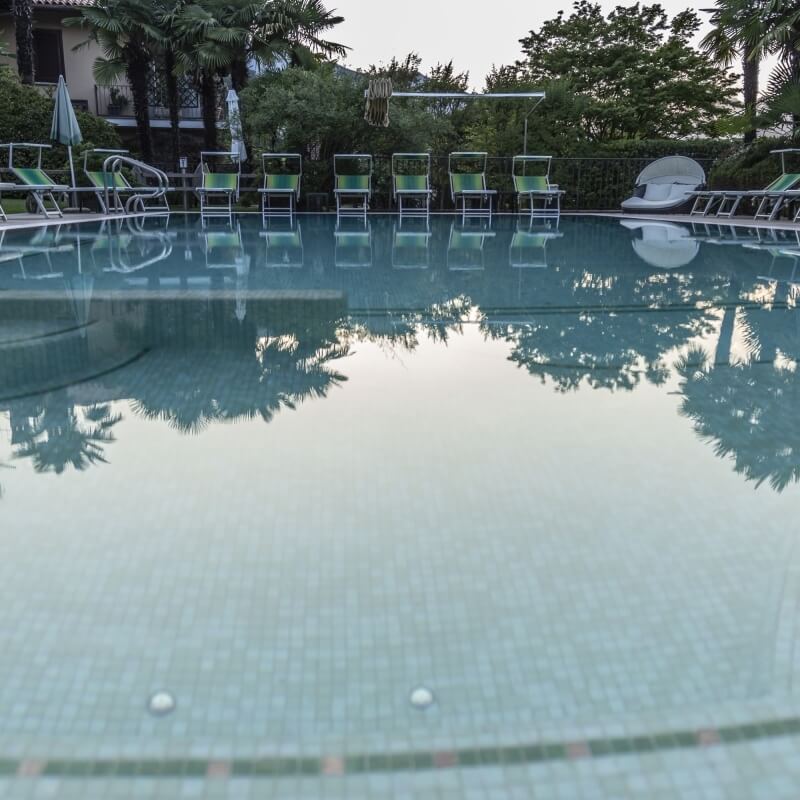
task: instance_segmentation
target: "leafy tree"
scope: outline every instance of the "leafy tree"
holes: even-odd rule
[[[563,11],[521,40],[524,56],[514,67],[492,75],[489,81],[510,80],[534,86],[561,84],[580,98],[581,106],[570,108],[570,119],[579,110],[579,135],[594,143],[620,138],[662,138],[716,134],[716,120],[734,107],[734,79],[726,70],[711,63],[690,44],[700,25],[699,17],[691,9],[678,14],[670,21],[662,6],[635,4],[629,7],[619,6],[605,16],[600,5],[584,0],[577,0],[569,17]]]

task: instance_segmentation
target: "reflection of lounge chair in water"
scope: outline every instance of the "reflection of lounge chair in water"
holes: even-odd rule
[[[682,268],[691,263],[699,253],[700,245],[686,226],[664,222],[649,222],[638,220],[622,220],[620,225],[638,234],[632,241],[632,246],[638,257],[649,265],[658,269],[667,270]]]
[[[480,227],[458,227],[457,222],[452,222],[447,253],[447,266],[449,270],[458,271],[479,271],[485,269],[485,247],[487,240],[494,238],[496,234],[491,230]]]
[[[217,230],[211,229],[200,232],[199,237],[203,240],[206,269],[235,269],[241,266],[248,258],[244,245],[240,226],[237,221],[235,225]]]
[[[401,219],[394,225],[392,253],[392,268],[397,269],[427,269],[430,264],[430,248],[432,236],[427,220],[413,220],[420,225],[410,225]]]
[[[265,266],[269,268],[302,268],[304,264],[304,253],[301,223],[298,221],[290,224],[285,228],[273,227],[272,223],[260,235],[265,241]]]
[[[530,225],[519,225],[513,235],[509,252],[509,262],[511,267],[521,269],[530,268],[548,268],[547,253],[547,246],[551,240],[564,236],[558,230],[548,226],[534,227]]]
[[[101,266],[103,272],[129,274],[142,270],[166,259],[171,255],[173,248],[172,240],[167,231],[138,228],[134,217],[104,222],[97,234],[91,236],[83,234],[80,241],[91,240],[90,254],[94,263]]]
[[[343,220],[338,224],[335,233],[335,266],[341,268],[367,268],[373,266],[373,249],[371,223],[365,219],[363,228],[346,225]]]
[[[20,272],[13,274],[14,278],[26,280],[44,280],[63,277],[63,271],[57,271],[53,264],[51,256],[56,253],[63,254],[73,252],[75,248],[73,244],[61,240],[61,226],[39,228],[27,243],[6,243],[6,231],[0,231],[0,268],[6,263],[16,263]],[[24,235],[23,231],[17,231],[16,236]]]

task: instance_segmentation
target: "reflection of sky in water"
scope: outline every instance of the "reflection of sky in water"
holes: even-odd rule
[[[0,674],[35,706],[48,691],[47,657],[64,661],[64,675],[89,676],[98,689],[83,697],[80,681],[58,682],[51,694],[72,707],[74,715],[40,723],[32,736],[45,744],[62,735],[93,742],[92,718],[108,718],[113,743],[138,732],[179,742],[222,738],[331,744],[341,735],[365,749],[374,734],[436,738],[594,721],[790,697],[795,665],[779,646],[784,597],[776,590],[793,555],[800,459],[798,324],[792,235],[700,228],[650,232],[608,220],[572,220],[532,232],[508,217],[453,233],[450,217],[399,230],[389,216],[335,238],[333,219],[309,217],[275,235],[254,218],[218,232],[176,219],[144,240],[98,242],[86,228],[7,236],[0,276],[0,331],[6,356],[0,365],[0,477],[4,530],[26,533],[5,540],[8,569],[0,568],[0,584],[29,607],[8,607],[51,631],[40,650],[19,634],[0,657]],[[136,699],[166,686],[199,715],[153,728],[119,699],[114,662],[118,656]],[[408,691],[430,683],[442,700],[435,731],[407,713]],[[75,633],[82,652],[69,650],[63,617],[89,621]],[[13,739],[19,719],[0,713],[0,745]],[[225,712],[225,687],[231,681],[249,687]],[[125,268],[109,271],[108,247],[123,247]],[[0,712],[17,702],[0,681]],[[64,252],[24,253],[23,249],[66,246]]]

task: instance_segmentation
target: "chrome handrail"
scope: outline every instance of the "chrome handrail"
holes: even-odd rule
[[[166,198],[166,194],[169,189],[169,179],[165,172],[146,163],[128,156],[114,153],[103,162],[103,172],[109,174],[120,173],[123,166],[128,166],[154,178],[157,184],[153,186],[138,187],[127,201],[125,205],[125,211],[129,214],[135,213],[134,208],[138,207],[138,213],[146,212],[145,200],[152,200]],[[113,180],[112,190],[115,196],[115,207],[119,207],[119,189]],[[108,180],[104,188],[106,207],[109,208],[109,191]]]

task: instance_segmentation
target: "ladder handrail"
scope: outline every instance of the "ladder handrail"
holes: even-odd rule
[[[103,173],[111,173],[120,172],[123,166],[129,166],[153,177],[157,181],[157,186],[147,187],[138,187],[125,204],[126,213],[131,213],[132,207],[137,203],[142,204],[143,199],[156,199],[165,196],[169,188],[169,179],[164,171],[126,155],[114,154],[106,159],[103,164]],[[104,188],[106,205],[108,208],[109,192],[108,180]],[[115,181],[112,190],[118,199],[119,192]]]

